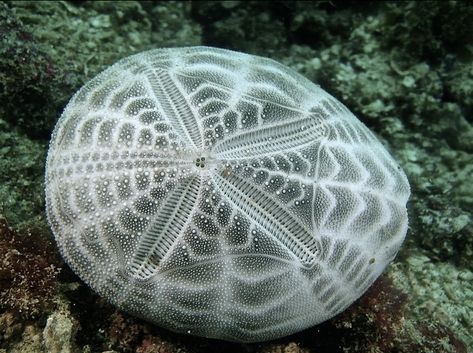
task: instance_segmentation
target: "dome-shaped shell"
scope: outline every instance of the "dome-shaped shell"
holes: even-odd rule
[[[71,100],[54,129],[47,160],[46,195],[48,218],[63,256],[72,269],[96,291],[122,309],[174,331],[241,342],[263,341],[290,334],[329,319],[347,307],[366,290],[395,256],[406,234],[409,186],[404,173],[371,132],[342,104],[320,88],[290,69],[272,60],[227,50],[203,47],[152,50],[123,59],[86,84]]]

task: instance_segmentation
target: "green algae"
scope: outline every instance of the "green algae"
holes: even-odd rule
[[[18,227],[25,229],[31,226],[40,227],[47,231],[48,227],[45,220],[44,211],[44,198],[43,185],[44,165],[47,143],[44,141],[38,141],[32,140],[23,134],[15,130],[13,126],[0,119],[0,171],[0,214],[5,217],[11,226]]]
[[[420,323],[425,322],[428,316],[430,324],[440,323],[454,332],[466,343],[467,347],[473,347],[473,340],[470,334],[473,329],[473,271],[465,269],[461,270],[450,262],[436,262],[420,252],[409,257],[406,261],[396,264],[391,271],[395,280],[396,285],[412,296],[409,306],[411,318],[411,323]],[[437,349],[430,352],[451,351],[440,346],[440,342],[435,342],[435,337],[418,337],[419,340],[430,340]],[[414,336],[419,334],[414,327],[408,326],[409,334]]]

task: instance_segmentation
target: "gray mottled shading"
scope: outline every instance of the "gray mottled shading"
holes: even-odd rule
[[[320,88],[288,68],[268,59],[215,48],[191,47],[153,50],[123,59],[85,85],[68,104],[53,133],[47,161],[46,189],[48,218],[63,256],[76,273],[94,289],[119,307],[175,331],[242,342],[261,341],[287,335],[331,318],[351,304],[370,286],[396,254],[406,234],[409,186],[404,173],[371,132],[339,102]]]

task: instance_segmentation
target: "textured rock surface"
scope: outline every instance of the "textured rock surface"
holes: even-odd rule
[[[410,191],[405,175],[371,132],[340,103],[320,88],[288,68],[268,59],[207,47],[149,51],[124,59],[85,85],[71,100],[55,129],[48,154],[46,188],[48,217],[63,255],[75,271],[97,291],[121,308],[176,331],[237,341],[259,341],[287,335],[330,318],[348,306],[365,291],[393,258],[404,238],[407,227],[406,202]]]
[[[63,310],[55,312],[48,317],[45,328],[43,332],[43,343],[47,352],[52,353],[72,353],[78,351],[74,346],[74,336],[76,332],[76,326],[73,319],[72,319],[68,310],[64,309]]]

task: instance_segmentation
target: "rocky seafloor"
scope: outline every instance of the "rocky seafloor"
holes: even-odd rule
[[[331,1],[309,2],[276,1],[178,2],[14,2],[0,2],[0,353],[46,353],[127,352],[145,353],[236,352],[280,353],[371,352],[473,352],[473,20],[473,7],[466,2],[361,2]],[[74,92],[103,69],[125,56],[152,48],[191,45],[210,45],[271,57],[291,67],[320,85],[347,105],[355,115],[376,133],[403,167],[411,183],[412,195],[408,206],[410,223],[407,239],[397,258],[368,292],[346,311],[329,321],[292,336],[266,343],[242,345],[179,335],[157,327],[119,311],[92,292],[61,260],[45,218],[44,203],[44,162],[51,131],[62,110]]]

